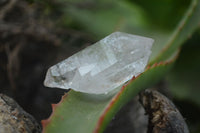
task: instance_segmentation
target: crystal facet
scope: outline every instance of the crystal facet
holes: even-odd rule
[[[61,62],[49,68],[44,82],[45,86],[66,89],[72,88],[73,90],[87,93],[98,94],[107,93],[131,79],[134,75],[135,77],[144,71],[151,53],[151,48],[153,43],[153,39],[134,35],[129,34],[120,32],[115,32],[96,43],[90,46],[75,54]]]

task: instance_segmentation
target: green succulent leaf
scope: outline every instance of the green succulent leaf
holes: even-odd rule
[[[151,62],[152,64],[156,62],[162,61],[168,59],[175,50],[182,44],[190,37],[191,37],[192,33],[199,27],[200,23],[200,1],[198,0],[193,0],[188,10],[183,18],[180,22],[179,24],[172,34],[168,39],[164,47],[159,53]]]
[[[61,102],[53,106],[53,112],[50,118],[47,120],[42,121],[44,130],[43,132],[51,133],[55,133],[57,132],[62,133],[67,132],[80,133],[103,132],[103,130],[112,118],[115,113],[127,102],[136,95],[138,94],[138,92],[150,86],[159,81],[164,74],[168,72],[171,67],[173,62],[176,58],[176,55],[170,61],[162,62],[158,64],[154,64],[153,66],[147,68],[145,72],[135,78],[135,77],[124,86],[116,89],[120,91],[114,93],[103,95],[96,95],[77,92],[71,90],[62,98]]]

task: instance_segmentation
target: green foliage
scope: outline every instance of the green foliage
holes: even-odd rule
[[[68,26],[69,25],[87,31],[98,39],[99,39],[115,31],[122,31],[134,34],[136,34],[153,38],[156,40],[152,48],[153,52],[150,60],[152,64],[159,60],[159,61],[167,59],[177,48],[181,44],[186,40],[189,35],[194,29],[197,24],[191,24],[195,22],[199,23],[198,20],[194,21],[187,21],[191,19],[189,18],[197,19],[200,11],[199,7],[196,8],[196,2],[190,5],[189,2],[191,1],[184,1],[184,2],[180,0],[176,1],[169,0],[165,0],[161,2],[157,0],[150,1],[148,2],[143,0],[134,2],[123,0],[115,1],[111,0],[103,1],[97,1],[89,0],[85,2],[78,0],[74,1],[64,0],[60,0],[64,5],[68,5],[63,10],[64,13],[62,21],[63,24]],[[185,12],[187,8],[191,9],[185,17],[185,21],[184,19],[179,23],[180,20]],[[165,52],[161,50],[165,48],[163,47],[168,47],[168,45],[172,45],[174,47],[167,48]],[[185,31],[181,32],[183,26],[188,28],[184,28]],[[190,14],[190,12],[197,12],[194,14]],[[154,59],[158,57],[160,59]],[[176,45],[171,44],[175,43]],[[170,52],[170,54],[167,53]]]
[[[161,0],[163,1],[157,0],[153,0],[149,1],[143,0],[135,0],[136,4],[137,4],[143,7],[145,10],[150,20],[151,25],[156,28],[168,30],[170,29],[170,30],[175,28],[178,22],[179,22],[185,11],[185,9],[187,9],[190,3],[190,0]]]
[[[121,91],[113,94],[101,95],[95,95],[82,93],[71,90],[55,108],[51,118],[50,119],[50,123],[45,128],[45,132],[49,133],[53,133],[57,132],[62,133],[66,132],[81,133],[79,132],[85,133],[89,133],[95,130],[102,133],[108,123],[117,112],[122,106],[136,95],[142,90],[160,80],[160,79],[170,68],[172,64],[169,62],[171,64],[166,64],[164,63],[157,66],[153,66],[153,67],[146,70],[143,74],[139,76],[128,84],[128,85],[121,89]],[[99,120],[103,116],[103,121]],[[119,91],[121,88],[115,88]],[[45,122],[43,120],[43,125]],[[97,127],[100,126],[100,128]]]
[[[200,71],[199,72],[200,64],[200,45],[196,45],[192,40],[190,41],[188,41],[186,45],[183,48],[179,58],[176,63],[175,67],[172,70],[168,76],[167,74],[167,79],[169,83],[170,86],[168,87],[170,88],[172,93],[177,99],[182,100],[186,100],[196,104],[199,106],[200,106],[200,96],[199,98],[200,90],[200,77],[199,79]],[[199,43],[200,39],[199,38],[200,36],[196,33],[194,37],[193,36],[193,40],[196,39],[195,42],[198,41]]]
[[[199,72],[200,64],[200,45],[196,42],[200,42],[200,35],[197,31],[183,47],[179,57],[175,65],[172,70],[166,77],[167,82],[172,95],[177,102],[176,103],[179,107],[180,111],[184,114],[185,118],[187,118],[186,123],[187,121],[191,133],[199,133],[200,131],[200,118],[199,114],[200,106],[200,96],[199,98],[200,90],[200,77],[199,79],[200,71]]]
[[[106,35],[111,33],[117,30],[123,31],[131,29],[140,29],[140,27],[144,27],[148,24],[146,19],[145,14],[141,8],[133,3],[130,4],[128,1],[117,1],[113,2],[112,0],[109,0],[105,1],[88,1],[88,4],[83,2],[75,2],[67,3],[69,7],[64,9],[65,14],[64,17],[64,24],[69,17],[70,16],[73,21],[70,22],[74,24],[75,25],[77,25],[84,29],[93,34],[99,39]]]
[[[161,6],[163,4],[157,0],[153,0],[153,3],[149,2],[139,1],[133,2],[129,0],[119,1],[106,0],[100,1],[91,1],[83,2],[79,0],[73,1],[62,0],[62,2],[66,4],[66,8],[63,9],[64,14],[61,22],[66,26],[73,26],[80,29],[80,28],[94,35],[98,38],[100,38],[116,30],[124,31],[126,32],[149,36],[155,39],[155,43],[152,50],[153,52],[150,62],[151,67],[147,68],[145,72],[134,79],[130,81],[128,85],[121,88],[116,88],[116,92],[105,95],[91,95],[73,91],[71,91],[65,96],[61,102],[54,107],[54,111],[48,121],[43,121],[44,128],[44,132],[53,133],[58,132],[89,133],[94,131],[97,132],[103,132],[106,126],[119,109],[140,91],[152,85],[161,80],[171,67],[173,62],[176,58],[179,47],[198,26],[200,22],[200,4],[199,0],[195,0],[191,1],[191,5],[188,7],[186,3],[181,7],[178,3],[171,0],[165,0],[166,7],[173,7],[173,9],[163,9],[159,6],[153,5],[156,3]],[[184,11],[188,11],[182,17],[182,19],[178,25],[177,22]],[[170,75],[170,79],[172,78],[176,79],[176,73],[172,73],[175,75]],[[171,11],[175,11],[179,11],[170,16]],[[172,85],[176,86],[177,82],[173,83],[171,79]],[[177,27],[173,25],[177,23]],[[153,64],[158,62],[158,65]],[[176,90],[173,91],[176,95]],[[154,25],[153,21],[156,21]]]
[[[184,1],[179,0],[175,1],[171,0],[166,0],[162,1],[156,0],[151,1],[139,0],[134,1],[122,0],[115,1],[111,0],[95,0],[97,1],[91,0],[84,1],[78,0],[74,1],[66,0],[59,0],[68,8],[63,8],[64,16],[63,23],[67,22],[67,27],[69,23],[67,20],[72,19],[71,23],[80,26],[84,29],[100,38],[117,30],[124,31],[132,33],[143,34],[149,29],[149,33],[155,30],[166,32],[174,29],[182,17],[189,5],[189,0]]]

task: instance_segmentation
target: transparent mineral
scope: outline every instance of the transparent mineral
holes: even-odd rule
[[[72,88],[73,90],[87,93],[100,94],[104,93],[105,94],[128,81],[134,76],[138,75],[144,71],[151,53],[151,48],[153,43],[153,39],[120,32],[115,32],[96,43],[90,46],[75,54],[61,62],[53,66],[48,69],[44,83],[45,86],[66,89]]]

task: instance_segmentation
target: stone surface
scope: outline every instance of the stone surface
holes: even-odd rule
[[[41,127],[33,117],[22,109],[14,100],[3,94],[0,94],[0,133],[41,133]]]
[[[151,53],[151,49],[153,42],[153,40],[149,38],[119,32],[115,32],[96,43],[90,46],[75,54],[61,62],[49,68],[44,83],[45,86],[66,89],[70,88],[77,91],[88,93],[98,94],[107,93],[131,79],[134,76],[136,76],[143,72],[147,64],[149,57]]]

